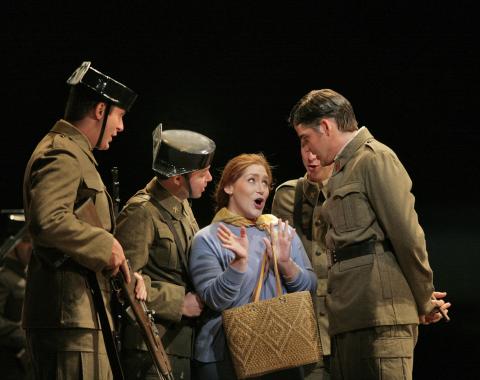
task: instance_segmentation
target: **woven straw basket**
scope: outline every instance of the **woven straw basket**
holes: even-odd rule
[[[321,348],[316,318],[314,312],[311,296],[308,291],[291,293],[270,299],[251,303],[223,311],[223,324],[237,377],[241,379],[257,376],[271,372],[317,362],[321,359]]]

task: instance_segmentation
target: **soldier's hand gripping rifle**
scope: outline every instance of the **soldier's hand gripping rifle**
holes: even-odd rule
[[[153,316],[153,312],[148,309],[145,303],[135,297],[135,285],[134,280],[127,284],[121,271],[112,279],[112,284],[117,294],[118,299],[125,310],[131,309],[151,356],[159,378],[163,380],[174,380],[170,362],[162,344],[160,334],[154,322]],[[117,217],[120,204],[119,188],[118,169],[114,166],[111,171],[112,179],[112,192],[115,217]],[[128,264],[131,279],[135,278],[129,263]]]

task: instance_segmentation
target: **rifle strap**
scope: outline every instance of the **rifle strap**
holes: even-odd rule
[[[299,178],[296,185],[295,190],[294,200],[293,215],[293,221],[294,225],[293,227],[299,231],[303,231],[302,224],[302,215],[303,193],[303,189],[305,178]]]
[[[94,271],[88,271],[87,277],[96,311],[99,318],[103,337],[114,380],[124,380],[124,375],[122,369],[118,352],[116,347],[111,328],[106,311],[106,307],[102,295],[96,274]]]
[[[160,203],[153,197],[149,195],[149,199],[156,205],[158,210],[162,216],[164,221],[167,225],[173,236],[177,247],[177,251],[179,252],[180,259],[185,270],[187,274],[187,278],[189,278],[189,270],[188,263],[185,250],[181,240],[172,222],[172,218],[169,214]]]
[[[172,220],[170,216],[164,209],[159,207],[158,209],[162,215],[165,222],[172,233],[173,237],[175,240],[175,244],[184,268],[185,268],[187,286],[191,289],[194,289],[192,284],[190,280],[190,271],[188,268],[188,262],[185,250],[179,236],[178,235],[177,231],[173,225]]]

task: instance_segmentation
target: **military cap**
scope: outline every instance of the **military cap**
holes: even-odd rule
[[[127,87],[119,82],[95,69],[91,66],[91,62],[85,61],[78,67],[72,75],[68,78],[67,83],[72,86],[81,85],[85,86],[99,95],[106,101],[127,111],[129,111],[137,97],[137,94]]]
[[[152,168],[161,178],[167,178],[192,172],[206,168],[210,165],[213,158],[216,146],[212,140],[201,134],[193,131],[187,130],[174,129],[162,131],[161,123],[153,132],[153,163]]]

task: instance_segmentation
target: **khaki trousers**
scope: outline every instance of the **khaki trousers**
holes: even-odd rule
[[[414,348],[418,337],[418,325],[397,325],[395,326],[380,326],[339,334],[333,337],[332,341],[331,370],[331,376],[332,380],[406,380],[412,380]]]

